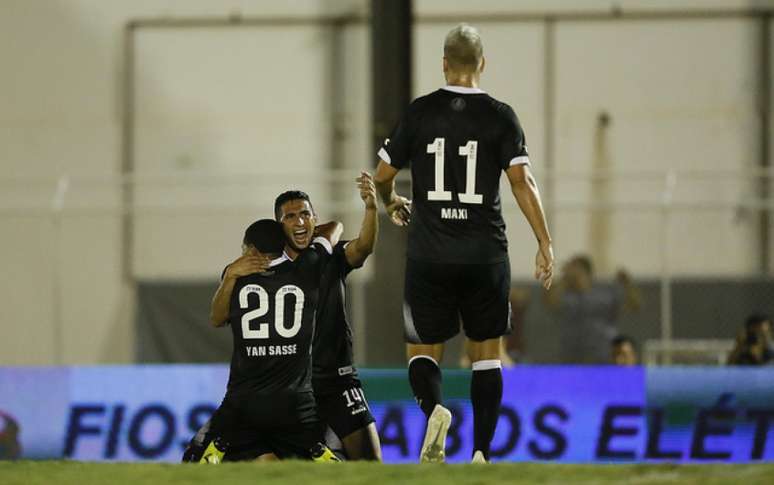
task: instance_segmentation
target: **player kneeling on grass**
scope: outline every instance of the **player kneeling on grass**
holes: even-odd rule
[[[292,262],[284,252],[286,241],[282,226],[275,221],[266,219],[253,223],[245,233],[244,244],[248,246],[247,263],[227,268],[218,292],[230,294],[228,318],[215,326],[231,323],[233,349],[230,373],[226,395],[210,421],[208,429],[193,439],[184,456],[184,461],[191,461],[201,453],[200,461],[208,463],[262,459],[289,458],[338,461],[334,454],[324,445],[311,384],[311,348],[321,274],[332,253],[332,241],[319,237]],[[271,258],[269,263],[249,254],[252,248]]]
[[[373,251],[378,230],[375,188],[370,174],[363,172],[357,180],[360,196],[364,204],[364,215],[358,237],[349,241],[342,241],[335,245],[332,257],[323,273],[313,347],[313,386],[320,418],[328,427],[328,445],[340,452],[348,460],[381,460],[381,447],[374,419],[370,411],[354,362],[353,354],[352,331],[346,311],[346,279],[350,272],[362,266]],[[286,234],[291,234],[294,226],[294,206],[312,204],[304,193],[287,193],[280,196],[275,204],[275,217],[283,224]],[[290,242],[294,252],[302,251],[309,243],[302,240]],[[340,441],[341,447],[333,444]]]
[[[364,208],[364,216],[358,237],[350,241],[342,241],[334,245],[333,254],[322,275],[313,346],[313,386],[319,416],[328,428],[329,446],[336,442],[336,448],[347,460],[381,460],[381,450],[377,430],[353,362],[352,333],[345,309],[346,293],[346,278],[351,271],[362,266],[373,251],[378,228],[374,185],[370,174],[363,172],[356,180]],[[333,240],[338,238],[339,224],[330,223],[314,228],[316,217],[308,195],[300,191],[288,191],[277,196],[274,207],[276,220],[282,224],[287,241],[284,254],[291,259],[296,259],[312,243],[312,234],[320,234]],[[231,275],[247,274],[264,270],[269,259],[257,253],[247,253],[230,265],[228,270]],[[233,285],[222,284],[213,300],[211,318],[213,324],[218,324],[228,319],[228,307]],[[203,447],[214,435],[209,422],[197,433],[183,461],[198,461]]]

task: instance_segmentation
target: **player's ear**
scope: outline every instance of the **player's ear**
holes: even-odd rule
[[[443,66],[443,72],[446,73],[447,73],[449,69],[448,62],[447,58],[444,55],[442,64]]]
[[[482,56],[480,64],[479,73],[479,74],[484,72],[486,64],[486,60],[484,56]]]

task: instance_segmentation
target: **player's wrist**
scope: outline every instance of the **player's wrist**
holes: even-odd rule
[[[387,195],[382,197],[383,202],[385,206],[389,211],[390,208],[394,208],[394,206],[398,198],[398,197],[394,190]]]

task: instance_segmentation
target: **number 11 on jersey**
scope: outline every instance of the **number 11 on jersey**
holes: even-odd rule
[[[445,138],[436,138],[432,143],[427,145],[427,153],[434,154],[435,170],[435,189],[427,192],[427,199],[430,201],[452,201],[452,192],[445,190],[445,182],[444,178],[445,172]],[[474,204],[483,204],[483,195],[475,193],[477,153],[477,141],[471,141],[460,147],[458,151],[459,155],[466,157],[466,175],[465,192],[458,194],[458,198],[461,203]]]

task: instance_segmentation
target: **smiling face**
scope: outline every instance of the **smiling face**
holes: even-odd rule
[[[307,248],[312,242],[316,219],[311,205],[308,201],[301,199],[293,199],[282,204],[279,211],[279,222],[281,223],[288,242],[289,255],[294,258],[299,252]]]

